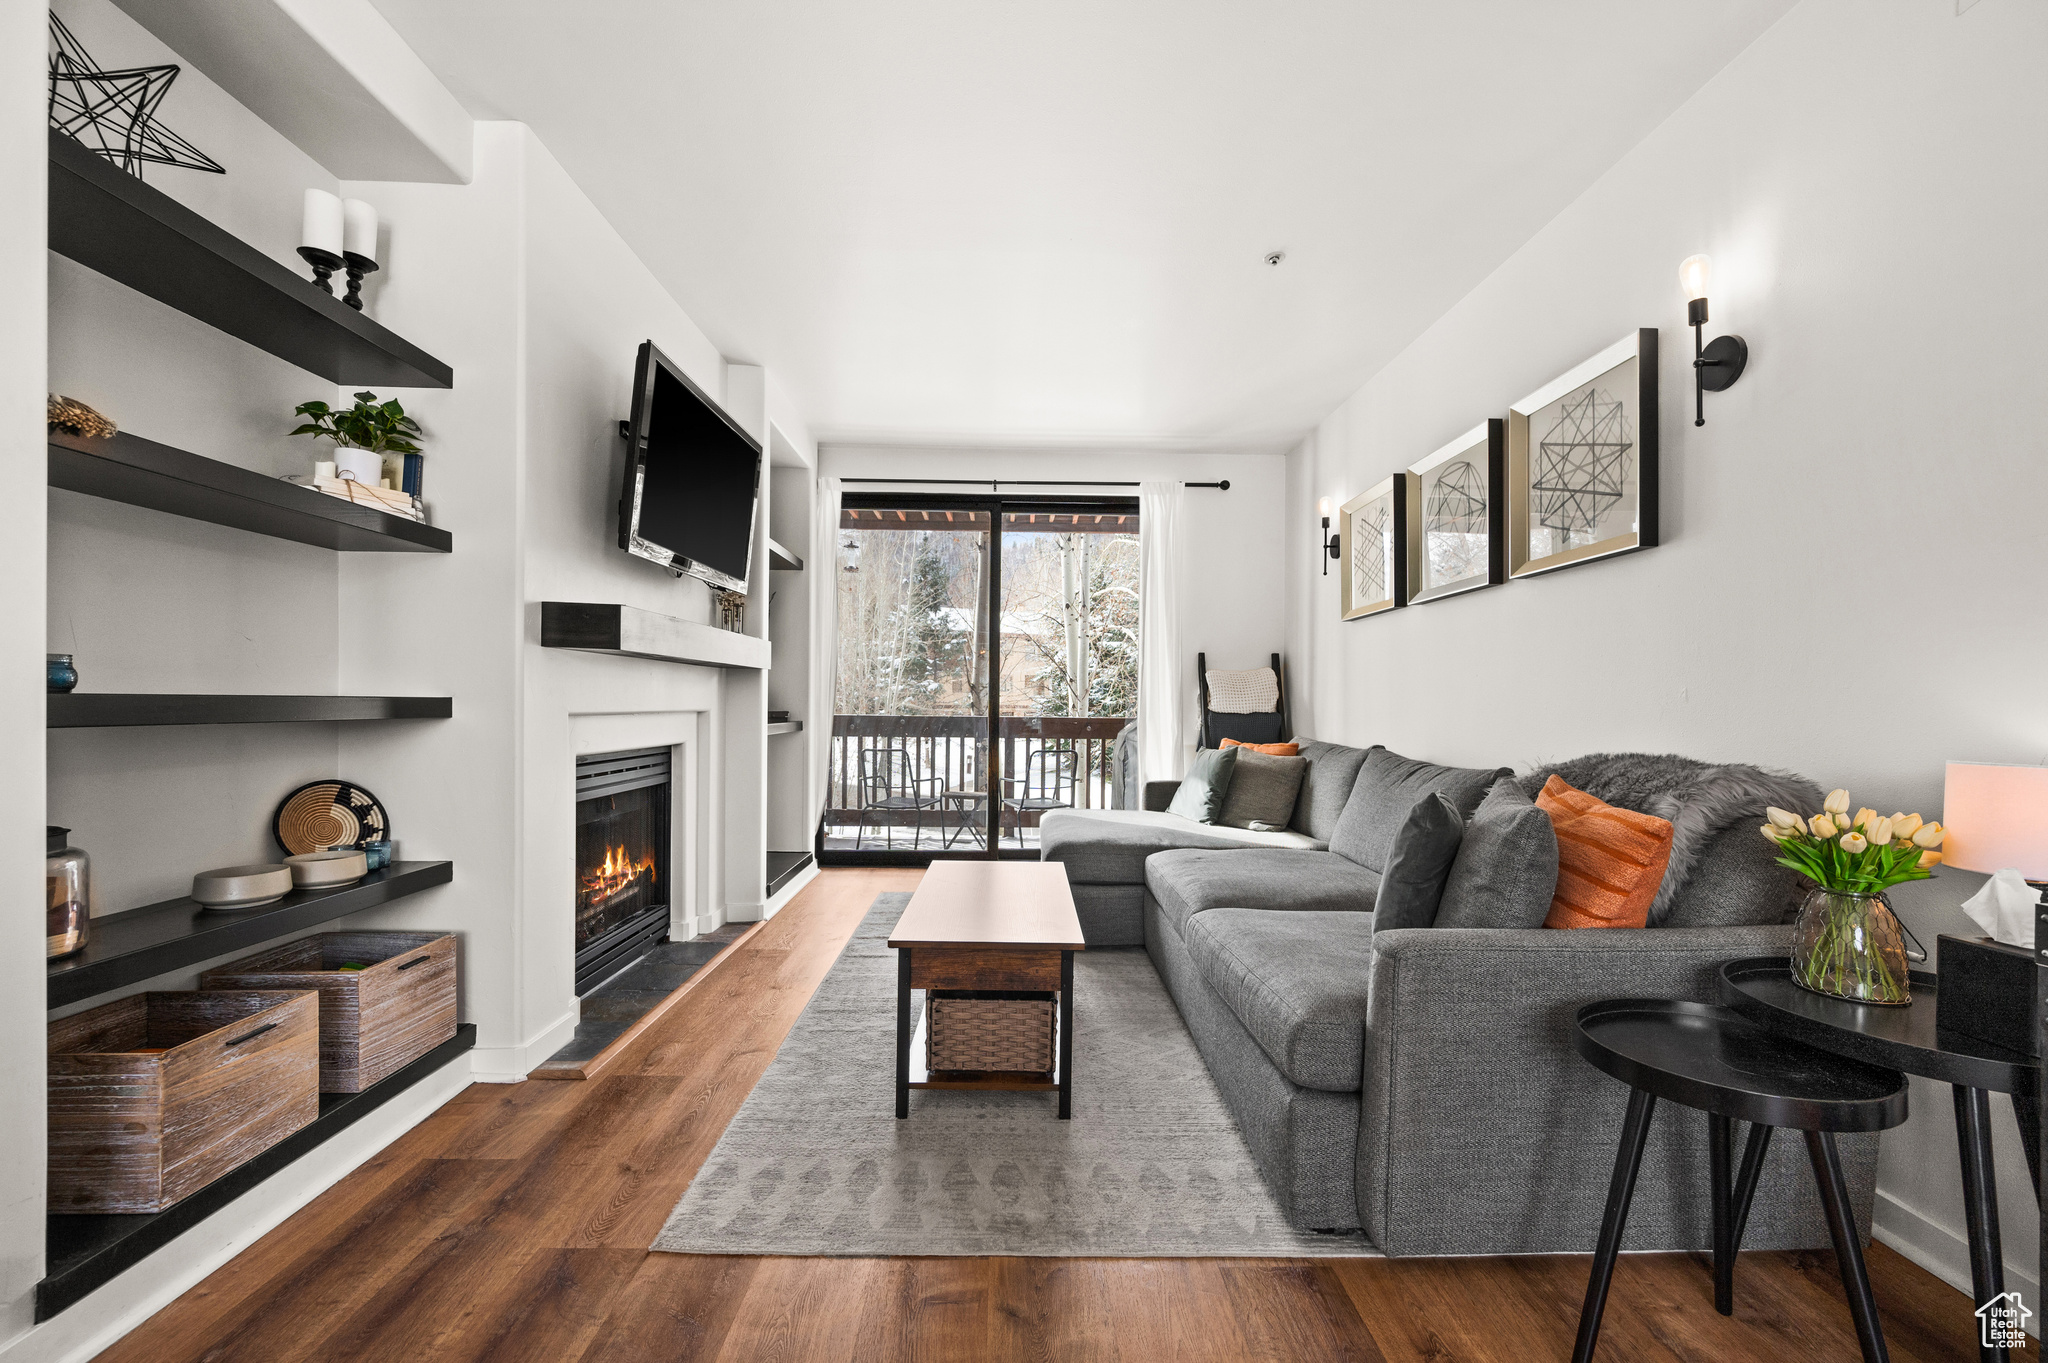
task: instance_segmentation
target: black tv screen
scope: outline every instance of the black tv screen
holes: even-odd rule
[[[723,588],[745,592],[752,555],[762,452],[760,445],[717,407],[649,340],[639,348],[620,508],[619,544],[629,552]]]

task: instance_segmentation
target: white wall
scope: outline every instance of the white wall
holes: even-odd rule
[[[11,1099],[0,1107],[0,1146],[9,1156],[0,1163],[0,1344],[30,1326],[34,1284],[43,1276],[45,1115],[41,1103],[23,1100],[44,1085],[43,927],[29,906],[42,903],[44,724],[37,652],[45,630],[45,530],[40,516],[18,514],[0,541],[0,579],[10,586],[0,602],[0,744],[9,778],[0,788],[0,900],[13,908],[0,918],[0,1058],[0,1087]],[[0,219],[0,346],[0,473],[35,506],[34,490],[46,476],[42,435],[46,345],[44,320],[46,187],[44,11],[39,4],[0,5],[0,183],[7,187],[8,209]]]
[[[1230,490],[1185,488],[1179,529],[1183,558],[1179,597],[1179,628],[1183,651],[1184,734],[1192,750],[1197,724],[1195,653],[1205,652],[1212,669],[1264,666],[1277,651],[1290,671],[1290,693],[1297,687],[1296,658],[1288,649],[1281,597],[1287,577],[1283,558],[1290,460],[1278,455],[1067,450],[1049,451],[892,448],[825,444],[820,447],[820,474],[845,478],[995,478],[1026,479],[1230,481]],[[1138,488],[1002,488],[1002,496],[1072,493],[1136,497]],[[889,491],[976,494],[975,487],[923,487],[849,483],[846,494]]]
[[[1321,424],[1289,459],[1289,632],[1306,732],[1461,763],[1526,765],[1595,750],[1645,749],[1797,769],[1872,806],[1940,813],[1943,760],[2048,761],[2041,589],[2048,576],[2048,470],[2038,416],[2048,279],[2040,267],[2041,224],[2048,215],[2046,9],[2020,0],[1984,0],[1965,11],[1925,0],[1806,0]],[[1662,548],[1346,624],[1338,620],[1338,578],[1318,576],[1314,500],[1355,495],[1641,325],[1661,328]],[[1916,1084],[1912,1122],[1886,1138],[1880,1177],[1880,1232],[1967,1283],[1947,1094]],[[1692,426],[1690,344],[1676,267],[1696,251],[1715,258],[1712,334],[1746,336],[1750,370]],[[2008,1108],[1999,1107],[2004,1244],[2015,1271],[2033,1277],[2036,1222]],[[1948,872],[1895,898],[1923,939],[1968,928],[1955,906],[1981,878]]]

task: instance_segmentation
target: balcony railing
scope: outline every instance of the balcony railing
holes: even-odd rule
[[[889,829],[923,828],[917,846],[958,844],[962,838],[978,843],[987,810],[979,794],[986,791],[988,728],[986,718],[970,716],[834,715],[826,834],[828,848],[852,848],[857,838],[867,845],[879,837],[903,849],[901,834],[890,835]],[[1016,796],[1026,778],[1037,778],[1041,766],[1031,755],[1049,749],[1075,751],[1076,778],[1066,796],[1076,808],[1110,808],[1112,742],[1130,720],[1126,717],[1079,718],[1004,716],[998,720],[997,740],[1005,795]],[[917,777],[939,777],[936,789],[950,793],[938,807],[924,811],[862,809],[860,753],[889,748],[904,750]],[[1004,846],[1034,846],[1038,812],[1005,808],[1001,813],[999,837]]]

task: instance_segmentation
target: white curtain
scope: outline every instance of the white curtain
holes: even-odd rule
[[[838,633],[837,611],[840,570],[839,525],[841,518],[842,482],[836,477],[823,477],[817,480],[813,529],[807,573],[811,594],[811,653],[810,702],[806,725],[812,769],[814,801],[822,813],[829,803],[829,773],[836,694]]]
[[[1182,656],[1177,601],[1179,574],[1178,521],[1182,491],[1178,482],[1145,482],[1140,487],[1140,627],[1138,704],[1140,781],[1179,779],[1184,773],[1182,675],[1187,663]]]

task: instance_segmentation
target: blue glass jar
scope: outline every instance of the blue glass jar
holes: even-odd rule
[[[68,693],[75,689],[80,678],[73,662],[73,654],[46,654],[47,690],[51,693]]]

